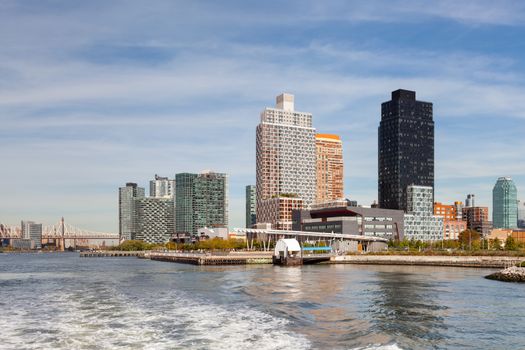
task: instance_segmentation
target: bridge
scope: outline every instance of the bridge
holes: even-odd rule
[[[43,226],[42,229],[42,244],[55,244],[60,250],[64,250],[66,247],[66,241],[69,241],[71,247],[75,248],[78,246],[91,246],[95,240],[102,243],[100,244],[113,243],[119,244],[119,235],[115,233],[100,232],[82,229],[71,225],[65,222],[63,216],[62,219],[53,225]],[[22,238],[21,228],[17,227],[0,224],[0,239],[18,239]]]

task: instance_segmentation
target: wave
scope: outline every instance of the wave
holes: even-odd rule
[[[49,295],[41,298],[49,301],[37,308],[24,307],[24,312],[8,314],[0,323],[3,339],[7,339],[7,345],[16,348],[39,349],[49,348],[56,349],[89,348],[164,349],[182,348],[201,349],[215,349],[250,348],[263,350],[281,348],[306,349],[312,347],[306,337],[288,330],[288,321],[248,307],[230,307],[214,303],[207,300],[197,300],[185,294],[173,292],[146,301],[140,297],[127,295],[107,286],[97,286],[90,290],[81,289],[65,291],[59,294]]]

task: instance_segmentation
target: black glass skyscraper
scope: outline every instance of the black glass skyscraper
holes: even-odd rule
[[[392,100],[381,104],[381,120],[378,133],[378,196],[380,208],[406,210],[406,190],[408,185],[430,186],[434,187],[434,137],[433,104],[428,102],[417,101],[415,91],[397,90],[392,92]]]

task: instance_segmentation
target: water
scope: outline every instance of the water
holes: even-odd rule
[[[482,277],[494,270],[457,268],[345,265],[304,266],[299,268],[285,268],[266,265],[251,266],[202,267],[130,258],[80,258],[74,253],[58,254],[0,254],[0,348],[13,349],[343,349],[525,349],[525,285],[486,280]]]

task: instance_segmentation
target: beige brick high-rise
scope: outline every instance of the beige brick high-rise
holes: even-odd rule
[[[339,136],[330,134],[316,134],[316,173],[317,185],[316,202],[320,203],[332,201],[340,199],[344,197],[343,162],[343,155],[342,142]]]
[[[310,113],[299,112],[294,110],[294,96],[290,94],[277,95],[276,108],[265,108],[261,114],[261,119],[256,131],[256,183],[257,205],[257,221],[262,223],[260,215],[262,201],[277,198],[283,195],[294,195],[293,197],[302,199],[302,203],[306,207],[314,203],[316,194],[316,165],[315,130],[312,126],[312,117]]]

